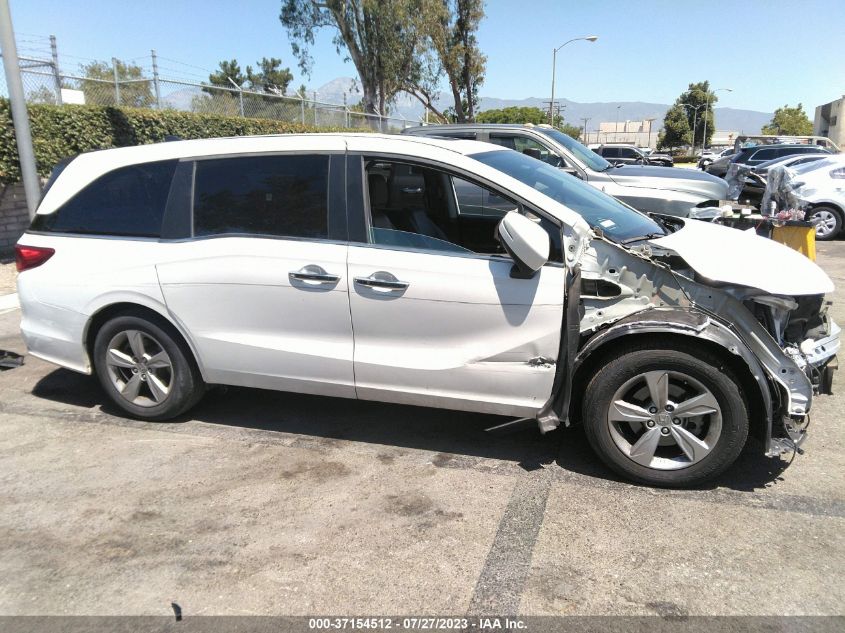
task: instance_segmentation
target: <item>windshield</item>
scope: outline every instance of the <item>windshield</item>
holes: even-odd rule
[[[495,150],[469,155],[473,159],[500,171],[518,180],[578,213],[592,228],[600,230],[613,241],[624,242],[662,236],[667,234],[657,222],[559,169],[518,152],[505,150]]]
[[[612,164],[568,135],[563,133],[556,129],[535,127],[535,130],[554,140],[568,150],[578,159],[594,171],[604,171],[612,166]]]

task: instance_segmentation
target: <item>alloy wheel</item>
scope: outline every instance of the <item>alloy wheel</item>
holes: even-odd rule
[[[170,392],[174,375],[173,365],[169,356],[160,343],[152,336],[139,330],[125,330],[115,335],[108,344],[106,362],[109,379],[122,398],[136,406],[147,407],[157,406],[166,400]]]
[[[643,466],[659,470],[678,470],[699,462],[711,453],[722,433],[722,408],[712,392],[699,381],[681,372],[658,370],[643,373],[627,381],[615,392],[607,413],[607,422],[612,440],[620,451],[633,461]]]
[[[825,209],[820,209],[812,214],[810,219],[815,225],[816,235],[823,238],[831,235],[836,231],[837,225],[837,219],[833,212]]]

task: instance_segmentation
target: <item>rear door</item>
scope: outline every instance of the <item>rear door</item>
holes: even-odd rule
[[[425,213],[429,221],[417,224],[415,231],[372,227],[370,220],[372,213],[388,215],[395,225],[411,226],[403,223],[391,201],[371,200],[365,185],[370,169],[400,168],[406,162],[393,157],[348,156],[364,165],[350,169],[350,176],[363,173],[361,189],[348,180],[348,192],[363,191],[361,198],[350,200],[350,243],[348,265],[349,296],[355,340],[355,381],[358,398],[512,415],[531,415],[541,408],[551,393],[563,317],[564,273],[557,245],[553,250],[558,261],[548,264],[532,279],[511,278],[512,259],[497,253],[490,222],[485,241],[474,232],[473,242],[463,237],[452,174],[439,168],[415,165],[423,180],[422,209],[403,208],[402,213]],[[468,215],[485,223],[483,197],[473,193]],[[463,175],[459,189],[467,192],[470,185],[478,186]],[[516,201],[511,200],[511,209],[521,208]],[[496,190],[497,199],[507,197]],[[556,225],[547,230],[557,232]]]
[[[159,281],[169,310],[191,336],[208,380],[214,382],[331,395],[354,397],[352,362],[353,345],[346,276],[347,249],[343,181],[345,158],[341,144],[336,153],[324,152],[209,158],[194,162],[191,239],[166,244],[166,261],[158,266]]]

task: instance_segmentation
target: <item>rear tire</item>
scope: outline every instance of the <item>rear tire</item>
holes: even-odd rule
[[[171,326],[138,316],[125,315],[114,318],[105,323],[97,333],[94,346],[94,362],[95,370],[102,387],[113,403],[130,416],[144,420],[157,421],[172,419],[194,406],[204,394],[205,386],[189,351]]]
[[[831,206],[819,206],[811,209],[808,220],[816,224],[816,241],[829,241],[835,239],[841,231],[843,224],[843,217],[841,211]]]
[[[594,450],[609,467],[626,478],[650,485],[665,487],[686,487],[698,485],[722,473],[736,460],[745,445],[749,429],[748,410],[735,376],[716,354],[697,346],[657,349],[639,346],[620,351],[601,367],[587,385],[582,413],[587,437]]]

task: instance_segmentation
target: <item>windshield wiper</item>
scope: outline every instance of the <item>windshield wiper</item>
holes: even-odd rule
[[[629,238],[620,242],[621,244],[626,245],[634,242],[664,237],[667,235],[663,233],[649,233],[644,235],[635,237]]]

